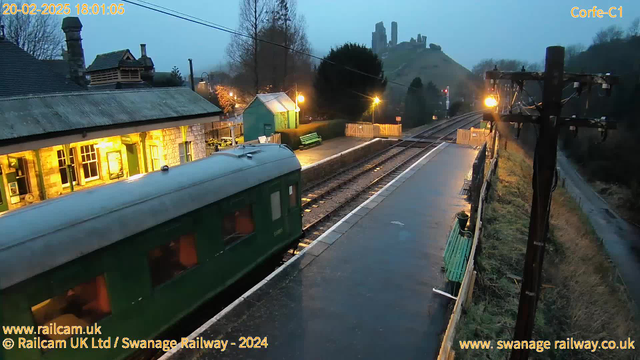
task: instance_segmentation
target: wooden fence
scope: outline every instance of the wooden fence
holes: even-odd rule
[[[482,217],[487,194],[490,184],[491,178],[497,167],[497,157],[494,157],[490,164],[489,170],[484,180],[478,201],[477,215],[472,247],[468,260],[464,277],[445,333],[442,342],[438,358],[438,360],[450,360],[454,359],[455,353],[451,348],[455,339],[456,327],[460,319],[462,312],[462,307],[469,305],[475,281],[476,272],[474,271],[475,261],[475,255],[482,230]]]
[[[489,141],[491,134],[488,129],[480,129],[472,128],[468,130],[462,129],[458,129],[456,143],[459,144],[475,146],[482,146],[484,143]]]
[[[402,125],[388,124],[381,124],[359,123],[347,123],[345,126],[345,136],[356,137],[370,138],[379,137],[402,137]]]

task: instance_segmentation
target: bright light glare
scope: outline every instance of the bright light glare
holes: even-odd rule
[[[374,104],[376,104],[376,105],[380,103],[380,99],[377,97],[375,97],[374,100]]]
[[[497,100],[493,97],[489,96],[491,97],[487,97],[484,102],[485,106],[490,107],[496,107],[498,104]]]
[[[229,92],[229,96],[233,96],[233,92]]]
[[[299,94],[297,99],[299,100],[297,101],[301,103],[304,102],[305,99],[303,95],[301,94]]]

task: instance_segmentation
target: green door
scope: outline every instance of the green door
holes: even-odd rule
[[[4,183],[2,173],[0,170],[0,212],[7,211],[8,209],[8,205],[6,196],[5,191]]]
[[[136,175],[140,173],[139,165],[137,148],[135,144],[127,144],[126,147],[128,165],[129,175],[130,176]]]

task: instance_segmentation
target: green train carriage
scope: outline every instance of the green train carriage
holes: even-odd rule
[[[255,146],[244,146],[184,165],[71,194],[8,213],[0,217],[0,326],[46,326],[50,324],[90,327],[95,323],[101,327],[101,335],[87,335],[88,338],[112,338],[112,347],[115,338],[151,339],[266,259],[297,243],[302,234],[300,195],[300,164],[291,150],[283,145],[266,144]],[[39,336],[47,340],[66,339],[67,349],[0,349],[0,360],[31,359],[121,359],[135,350],[118,349],[70,349],[70,340],[86,336],[50,335]],[[35,335],[3,335],[18,341],[19,337],[34,339]]]

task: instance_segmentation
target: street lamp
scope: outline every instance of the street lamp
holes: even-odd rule
[[[495,107],[498,105],[498,101],[492,96],[488,96],[484,101],[485,106],[490,108]]]
[[[376,105],[378,105],[381,101],[377,96],[373,99],[373,103],[372,120],[372,124],[375,124],[375,111]]]

